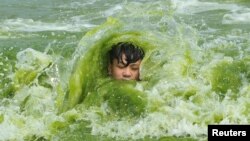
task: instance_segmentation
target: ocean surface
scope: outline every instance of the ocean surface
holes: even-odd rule
[[[212,124],[250,124],[250,118],[250,0],[244,0],[125,0],[121,1],[107,0],[0,0],[0,141],[7,141],[107,141],[170,141],[203,141],[207,140],[207,125]],[[147,52],[141,67],[141,82],[112,80],[107,74],[107,58],[106,54],[112,45],[122,41],[132,42],[142,47]]]

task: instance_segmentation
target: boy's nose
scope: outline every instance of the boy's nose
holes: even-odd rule
[[[123,72],[123,77],[131,77],[131,70],[130,72],[129,68],[125,68]]]

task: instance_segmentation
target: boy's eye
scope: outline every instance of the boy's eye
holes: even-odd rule
[[[132,70],[139,70],[139,68],[132,68]]]
[[[130,69],[134,70],[138,70],[140,68],[136,67],[133,67]]]
[[[120,68],[124,68],[125,66],[121,64],[118,64],[117,67]]]

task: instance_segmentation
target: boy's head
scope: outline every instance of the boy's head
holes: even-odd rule
[[[143,58],[145,54],[143,50],[139,47],[129,42],[119,42],[111,47],[111,49],[109,52],[109,64],[108,71],[111,76],[115,79],[130,80],[139,80],[140,65]]]

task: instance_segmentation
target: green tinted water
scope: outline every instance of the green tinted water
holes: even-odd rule
[[[201,0],[191,0],[185,1],[175,0],[169,1],[165,0],[153,2],[144,0],[115,2],[111,0],[82,1],[78,0],[70,1],[30,1],[26,0],[14,1],[1,0],[0,9],[0,102],[0,140],[98,140],[140,140],[144,141],[158,140],[162,141],[173,140],[207,140],[207,124],[248,124],[250,119],[249,115],[250,65],[249,31],[250,3],[245,0],[209,1]],[[142,63],[141,72],[142,82],[130,82],[116,81],[107,77],[107,66],[106,53],[111,45],[121,41],[131,41],[144,48],[146,55]]]

